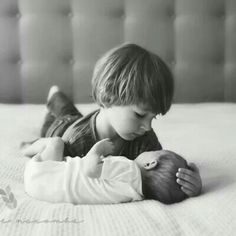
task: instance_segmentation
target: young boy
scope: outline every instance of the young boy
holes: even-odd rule
[[[179,185],[176,182],[176,175],[177,169],[181,167],[187,168],[187,163],[183,158],[176,154],[167,150],[145,152],[141,154],[133,161],[121,156],[107,156],[114,151],[114,144],[108,139],[104,139],[96,143],[87,154],[84,158],[76,157],[74,158],[66,157],[66,161],[63,161],[64,142],[58,137],[53,138],[46,138],[40,139],[24,150],[23,154],[34,157],[26,164],[24,176],[25,191],[31,196],[40,200],[56,203],[64,202],[78,204],[93,204],[116,203],[135,201],[145,199],[151,199],[158,200],[167,204],[179,202],[183,200],[187,197],[180,189]]]
[[[151,123],[153,118],[160,114],[164,115],[169,109],[172,102],[174,88],[172,75],[168,67],[160,57],[135,44],[124,44],[107,52],[97,63],[94,70],[92,81],[92,92],[94,100],[101,108],[83,117],[68,97],[64,94],[56,87],[52,87],[49,93],[47,106],[49,111],[45,119],[41,132],[41,137],[52,137],[57,136],[61,137],[65,143],[65,151],[64,156],[69,156],[73,157],[78,156],[82,157],[86,155],[94,144],[100,140],[107,138],[111,139],[115,146],[113,155],[124,156],[133,160],[142,152],[149,151],[161,150],[162,148],[155,133],[151,127]],[[201,180],[198,169],[194,164],[190,164],[191,170],[183,168],[179,174],[180,181],[178,183],[182,186],[181,190],[189,196],[195,196],[201,193]]]

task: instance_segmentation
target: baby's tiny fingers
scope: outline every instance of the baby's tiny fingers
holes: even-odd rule
[[[194,171],[199,172],[199,168],[193,163],[189,163],[188,165],[190,168],[191,169]]]
[[[106,143],[106,145],[113,147],[114,145],[114,143],[110,140],[108,140],[104,143]]]
[[[32,160],[39,162],[43,161],[41,160],[41,156],[38,154],[37,154],[31,158],[34,159]]]
[[[102,161],[105,159],[109,158],[109,155],[103,156],[102,154],[100,157],[101,162]]]
[[[100,141],[110,141],[112,139],[108,138],[105,138]]]

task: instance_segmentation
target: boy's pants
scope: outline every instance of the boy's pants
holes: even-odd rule
[[[42,125],[41,132],[41,137],[50,137],[57,136],[61,137],[67,128],[76,120],[82,117],[83,116],[77,109],[70,99],[63,93],[63,92],[59,91],[54,94],[53,95],[47,104],[48,112],[44,120],[43,127]]]

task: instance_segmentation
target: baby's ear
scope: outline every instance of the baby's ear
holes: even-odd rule
[[[144,166],[144,167],[146,170],[150,170],[154,168],[158,165],[158,161],[157,160],[153,160],[153,161],[145,163]]]

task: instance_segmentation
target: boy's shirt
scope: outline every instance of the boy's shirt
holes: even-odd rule
[[[83,165],[85,159],[78,157],[73,158],[69,157],[66,157],[66,161],[37,161],[35,157],[29,160],[25,167],[24,178],[25,191],[31,196],[37,199],[55,203],[90,204],[94,204],[117,203],[135,201],[143,199],[141,173],[139,168],[135,162],[121,156],[109,156],[103,160],[103,163],[99,163],[96,168],[96,173],[92,173],[94,177],[89,177],[84,170]]]
[[[64,156],[69,156],[73,157],[78,156],[82,157],[85,156],[94,144],[99,141],[98,136],[96,130],[96,117],[99,113],[99,109],[89,114],[76,121],[67,128],[62,137],[65,143],[65,151]],[[162,148],[154,131],[152,129],[147,132],[142,136],[130,141],[123,140],[122,148],[119,153],[116,153],[116,155],[124,156],[129,159],[133,160],[141,153],[146,151],[150,151],[161,150]]]

